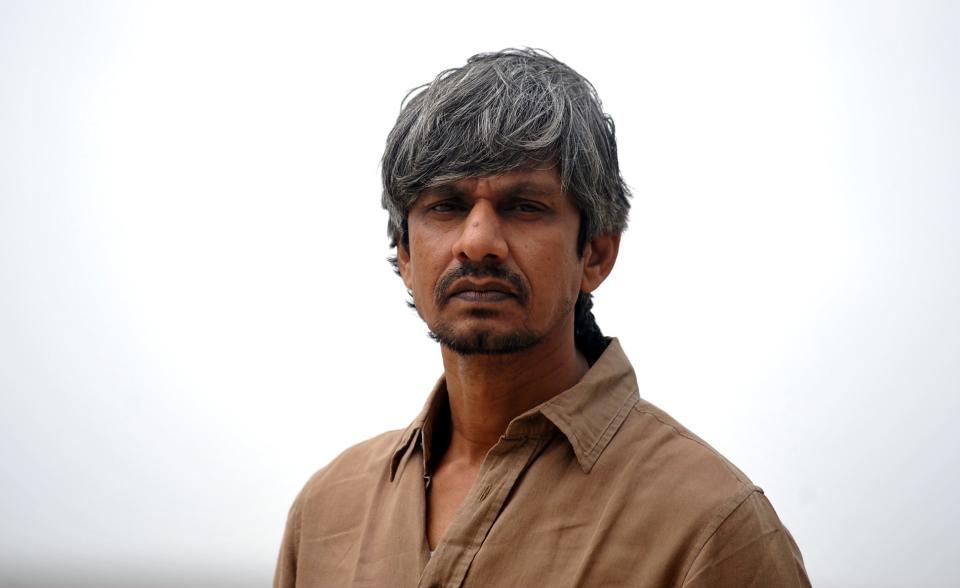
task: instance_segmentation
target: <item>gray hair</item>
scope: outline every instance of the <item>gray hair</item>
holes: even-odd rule
[[[469,177],[499,174],[533,163],[558,165],[562,187],[573,199],[581,213],[581,233],[577,249],[581,252],[585,241],[603,234],[620,233],[626,228],[629,190],[620,176],[613,119],[604,112],[595,88],[585,78],[544,51],[529,49],[508,49],[500,52],[475,54],[463,67],[443,71],[431,82],[410,91],[396,123],[388,137],[382,161],[383,206],[389,213],[388,233],[392,245],[407,245],[406,216],[423,189]]]

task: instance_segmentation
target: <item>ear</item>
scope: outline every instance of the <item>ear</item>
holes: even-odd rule
[[[400,276],[408,290],[412,290],[412,280],[410,264],[410,255],[408,250],[398,238],[396,247],[397,253],[396,258]]]
[[[606,234],[597,237],[586,244],[583,257],[584,262],[583,273],[580,290],[589,293],[597,289],[610,273],[618,256],[621,234]]]

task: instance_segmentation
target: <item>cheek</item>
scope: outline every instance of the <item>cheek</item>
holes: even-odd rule
[[[411,257],[409,275],[411,283],[409,288],[414,291],[415,298],[418,304],[428,299],[432,301],[432,295],[437,282],[444,272],[446,265],[443,256],[439,254],[444,251],[441,244],[435,239],[428,239],[411,237],[410,243]]]
[[[576,297],[579,292],[582,279],[582,259],[578,258],[575,251],[567,251],[569,243],[562,241],[541,249],[536,253],[532,250],[527,250],[530,262],[536,260],[536,264],[529,264],[529,268],[525,273],[528,277],[535,296],[543,300]]]

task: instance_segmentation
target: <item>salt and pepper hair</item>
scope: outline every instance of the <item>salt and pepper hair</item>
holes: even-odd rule
[[[626,227],[630,193],[619,172],[613,119],[603,112],[601,102],[592,84],[572,69],[543,51],[531,49],[511,49],[475,55],[462,67],[443,71],[431,82],[409,92],[396,123],[388,137],[382,161],[383,207],[389,212],[388,233],[392,246],[408,247],[407,217],[411,208],[424,189],[471,177],[500,174],[523,167],[558,167],[562,188],[572,197],[582,216],[576,251],[582,255],[586,242],[603,234],[620,234]],[[607,344],[592,318],[590,294],[581,292],[576,305],[575,332],[578,346],[592,361]]]

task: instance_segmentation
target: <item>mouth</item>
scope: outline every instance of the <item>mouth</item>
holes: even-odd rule
[[[448,272],[440,278],[435,287],[434,298],[439,309],[454,301],[459,301],[458,305],[467,305],[477,311],[493,311],[503,308],[505,304],[515,303],[522,307],[527,305],[529,297],[529,289],[521,275],[500,264],[492,265],[479,265],[470,263],[462,265]]]
[[[465,281],[453,286],[450,290],[448,295],[448,299],[461,301],[474,304],[497,303],[512,300],[516,300],[517,296],[509,285],[497,282],[492,282],[480,283],[469,281]]]
[[[450,298],[472,303],[491,303],[504,301],[514,298],[512,295],[497,291],[470,291],[459,292]]]

